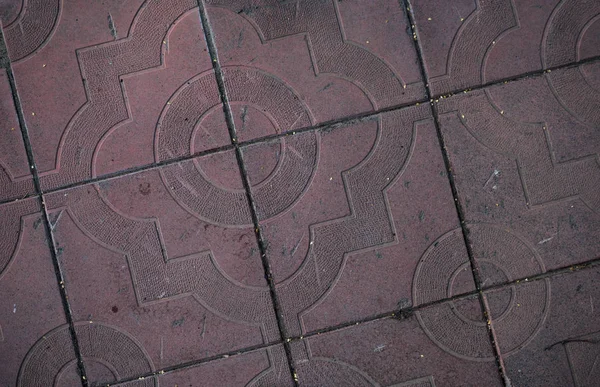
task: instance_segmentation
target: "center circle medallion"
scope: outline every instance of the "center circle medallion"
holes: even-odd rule
[[[268,177],[274,173],[281,159],[281,155],[285,145],[284,138],[264,143],[260,146],[251,146],[243,148],[244,163],[252,168],[246,168],[250,185],[254,187],[265,181]],[[229,154],[218,153],[193,160],[197,168],[209,181],[218,186],[230,190],[244,190],[240,175],[237,160]],[[243,103],[231,103],[231,108],[238,137],[245,138],[254,138],[270,134],[277,134],[280,130],[268,114],[258,107]],[[217,106],[206,113],[195,127],[189,151],[193,154],[203,149],[202,142],[211,130],[228,131],[221,106]]]
[[[318,153],[318,136],[315,131],[301,136],[291,136],[271,142],[262,142],[260,151],[251,145],[242,148],[245,164],[260,163],[249,177],[257,213],[260,220],[268,219],[290,208],[301,196],[309,185],[317,165]],[[163,182],[176,202],[189,213],[205,221],[225,227],[247,227],[253,223],[246,195],[235,176],[236,166],[232,164],[225,173],[216,174],[217,168],[209,167],[218,153],[165,166],[159,169]],[[241,112],[236,126],[238,138],[244,138],[246,129],[251,132],[262,125],[272,126],[277,134],[312,125],[311,113],[297,95],[282,80],[256,69],[240,67],[224,67],[223,71],[231,108]],[[191,156],[203,137],[210,136],[207,126],[212,130],[219,129],[227,131],[218,94],[207,94],[206,90],[217,88],[214,73],[207,72],[190,79],[167,101],[157,125],[155,136],[155,161],[160,162]],[[257,124],[246,127],[246,118],[254,116]],[[277,95],[277,99],[265,97],[264,89]],[[265,158],[265,148],[272,154]]]

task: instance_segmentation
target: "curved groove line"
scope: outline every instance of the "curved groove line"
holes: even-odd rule
[[[24,4],[20,11],[16,20],[4,28],[4,34],[7,44],[10,58],[13,63],[24,60],[44,47],[51,38],[57,28],[61,12],[61,0],[24,0]]]

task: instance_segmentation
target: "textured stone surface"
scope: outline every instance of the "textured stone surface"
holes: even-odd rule
[[[18,380],[19,386],[50,385],[56,380],[60,385],[75,386],[79,384],[79,378],[74,367],[63,368],[76,358],[71,342],[71,337],[66,327],[66,320],[44,228],[39,200],[33,198],[21,201],[0,205],[0,294],[0,364],[0,385],[15,386]]]
[[[484,359],[459,356],[429,332],[423,329],[423,320],[427,319],[428,323],[451,328],[444,322],[446,315],[438,314],[436,309],[423,309],[414,315],[399,321],[391,319],[368,323],[338,331],[319,335],[292,344],[294,363],[297,368],[300,386],[415,386],[475,385],[502,386],[493,357]],[[479,351],[480,356],[489,356],[492,349],[487,337],[479,337],[475,328],[457,332],[447,329],[444,336],[455,336],[455,343],[465,348]],[[480,312],[478,321],[472,321],[472,328],[481,325],[486,329]]]
[[[89,385],[160,386],[475,386],[516,385],[595,385],[598,377],[597,267],[580,265],[600,260],[600,2],[591,0],[460,0],[449,2],[418,0],[174,0],[168,1],[0,0],[0,199],[0,386],[79,386],[78,360],[82,360]],[[59,289],[65,287],[68,315]]]
[[[533,71],[556,67],[600,55],[600,4],[594,0],[486,0],[480,1],[464,0],[441,3],[427,0],[411,0],[430,86],[434,94],[442,94],[467,88]]]
[[[600,340],[598,321],[600,317],[600,310],[598,306],[600,270],[596,267],[573,273],[552,277],[548,279],[518,284],[487,292],[486,297],[492,309],[492,322],[508,376],[514,385],[539,386],[557,385],[564,386],[594,386],[600,378],[600,368],[598,361],[600,354]]]
[[[223,386],[260,386],[264,385],[293,386],[293,382],[285,356],[283,346],[279,345],[255,352],[247,353],[230,358],[223,359],[183,370],[166,374],[159,377],[160,384],[166,386],[212,386],[216,385]],[[274,363],[274,358],[283,360]]]
[[[122,337],[127,337],[143,356],[137,370],[149,371],[279,339],[276,323],[252,227],[247,215],[248,207],[245,195],[238,190],[221,187],[203,178],[203,171],[213,168],[220,170],[222,164],[211,159],[216,157],[235,158],[232,152],[188,161],[103,182],[48,194],[46,202],[69,293],[70,303],[75,321],[92,321],[107,325],[106,343],[101,345],[84,336],[79,340],[94,350],[93,359],[99,358],[109,345],[108,353],[116,352]],[[224,199],[216,200],[217,195],[223,195]],[[125,376],[113,373],[112,378]]]
[[[150,2],[140,8],[141,1],[126,2],[114,1],[89,4],[75,1],[63,2],[28,1],[31,17],[40,23],[46,12],[60,8],[61,17],[53,22],[51,35],[32,52],[29,47],[33,42],[7,37],[7,45],[12,59],[27,53],[24,58],[13,63],[17,86],[41,178],[42,188],[47,189],[128,168],[189,154],[229,143],[227,132],[215,133],[204,127],[201,116],[220,102],[216,83],[205,44],[196,1]],[[194,131],[205,132],[201,142],[191,143]],[[169,130],[177,125],[177,135]]]
[[[234,113],[250,120],[263,109],[268,114],[275,115],[285,110],[285,120],[273,119],[273,125],[247,132],[240,127],[237,133],[241,139],[249,139],[255,136],[290,131],[316,123],[385,107],[418,101],[426,98],[412,38],[407,31],[408,19],[397,1],[387,0],[368,2],[353,0],[340,2],[314,0],[276,4],[270,1],[260,2],[211,0],[207,2],[209,15],[214,31],[221,64],[225,67],[225,84],[232,102]]]
[[[596,107],[600,105],[600,66],[595,64],[567,70],[559,70],[537,77],[479,91],[471,92],[440,101],[439,105],[441,126],[456,179],[458,192],[468,222],[477,225],[473,234],[476,258],[499,265],[508,271],[494,282],[527,277],[547,270],[583,262],[600,256],[600,195],[600,164],[597,159],[600,149],[600,117]]]
[[[276,291],[282,304],[288,335],[300,335],[306,332],[395,310],[399,307],[439,300],[455,294],[451,277],[455,270],[464,269],[468,261],[465,254],[456,254],[464,249],[450,190],[432,119],[427,104],[386,114],[360,124],[327,132],[302,134],[269,143],[250,146],[243,151],[250,156],[247,168],[263,234],[268,246],[267,255],[277,283]],[[449,262],[441,271],[447,268],[446,277],[441,278],[439,265],[444,261]],[[459,281],[470,280],[468,271]],[[475,289],[466,285],[462,292]]]

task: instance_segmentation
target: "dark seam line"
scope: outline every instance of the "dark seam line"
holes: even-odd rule
[[[251,352],[265,349],[279,345],[284,345],[287,343],[305,340],[311,337],[333,332],[360,325],[388,319],[392,319],[402,320],[410,318],[416,311],[455,300],[470,297],[477,296],[477,292],[473,291],[466,293],[460,294],[441,300],[425,303],[415,307],[410,307],[378,314],[367,317],[362,319],[344,323],[317,330],[311,331],[301,336],[296,336],[288,338],[284,341],[280,339],[276,341],[243,348],[238,350],[223,353],[202,359],[183,363],[140,375],[127,378],[115,382],[116,384],[105,383],[93,384],[93,387],[107,387],[142,379],[191,368],[217,360],[221,360]]]
[[[179,157],[155,163],[130,168],[96,177],[50,189],[43,192],[46,195],[90,184],[99,183],[144,172],[151,171],[164,167],[192,160],[196,158],[206,156],[220,152],[234,149],[234,146],[230,145],[227,145],[216,148],[208,150],[194,153],[194,154]]]
[[[219,354],[199,360],[191,361],[172,366],[166,367],[159,370],[138,375],[126,378],[113,382],[92,383],[91,387],[103,387],[116,386],[129,383],[135,381],[160,376],[166,374],[196,367],[207,363],[211,363],[215,361],[236,357],[245,354],[273,347],[282,344],[282,340],[279,340],[274,342],[264,343],[229,352]]]
[[[467,88],[459,89],[445,93],[438,94],[433,96],[432,99],[435,100],[442,98],[448,98],[456,94],[467,93],[472,91],[476,91],[492,87],[516,82],[528,79],[537,78],[554,71],[566,70],[579,67],[586,64],[594,63],[600,60],[600,56],[595,56],[578,61],[552,67],[544,69],[536,70],[524,73],[511,77],[504,78],[492,81],[479,85],[472,86]]]
[[[237,142],[237,138],[234,119],[231,109],[225,84],[224,77],[218,56],[216,43],[204,4],[203,0],[198,0],[199,12],[207,46],[215,74],[219,91],[223,104],[223,108],[230,137],[232,143],[235,147],[236,158],[248,202],[256,238],[260,253],[264,273],[268,286],[274,310],[280,337],[285,337],[286,332],[283,320],[282,309],[275,288],[276,284],[272,275],[272,271],[267,256],[267,251],[261,231],[255,203],[251,192],[249,180],[243,159],[242,151]],[[299,386],[290,346],[288,341],[283,343],[291,378],[295,386]]]
[[[547,70],[534,71],[513,77],[495,81],[465,89],[460,89],[446,93],[436,95],[430,98],[392,106],[373,111],[365,112],[327,121],[311,126],[304,127],[291,131],[258,137],[236,143],[241,147],[267,142],[304,133],[320,131],[328,131],[348,127],[374,118],[381,114],[412,107],[431,102],[437,103],[439,99],[446,99],[458,94],[471,92],[522,80],[540,77],[551,71],[575,68],[585,64],[600,61],[600,55],[576,62],[554,67]],[[136,173],[147,171],[220,152],[234,149],[234,145],[226,145],[188,155],[149,164],[138,166],[91,178],[49,189],[42,191],[46,194],[64,190]],[[10,198],[0,199],[0,205],[28,199],[38,194],[28,194],[21,198]]]
[[[411,7],[410,0],[403,0],[404,10],[407,16],[409,24],[413,37],[413,44],[415,48],[423,81],[425,82],[427,96],[429,98],[435,126],[442,156],[445,164],[446,172],[451,189],[457,215],[459,219],[463,240],[467,253],[481,308],[483,313],[483,317],[487,323],[489,340],[491,344],[500,378],[506,387],[510,386],[509,385],[499,347],[496,340],[495,333],[491,326],[490,315],[485,297],[482,290],[478,264],[475,259],[470,243],[468,235],[469,231],[466,225],[464,211],[459,200],[458,192],[452,171],[451,164],[439,122],[439,116],[437,106],[434,104],[425,66],[424,58],[421,50],[414,18]]]
[[[244,141],[239,143],[240,147],[266,142],[273,140],[305,133],[309,132],[324,131],[329,131],[354,125],[359,123],[377,118],[378,116],[382,114],[416,106],[422,104],[429,103],[429,99],[422,99],[403,104],[395,105],[377,110],[360,113],[326,121],[318,124],[280,133],[268,135]]]
[[[144,172],[210,155],[221,152],[235,149],[236,145],[241,148],[251,145],[272,141],[287,137],[310,132],[323,131],[331,131],[343,128],[376,118],[380,114],[402,109],[414,106],[415,104],[428,103],[428,99],[408,104],[398,105],[376,111],[359,114],[325,122],[314,126],[306,127],[291,131],[264,136],[240,142],[235,145],[229,144],[207,150],[196,152],[190,155],[182,156],[158,162],[129,168],[72,183],[67,184],[57,187],[43,190],[42,194],[50,194],[90,184],[99,183],[109,180]],[[29,194],[21,198],[12,198],[0,200],[0,205],[23,200],[38,195],[36,194]]]
[[[415,306],[411,306],[370,316],[364,318],[343,323],[308,332],[304,335],[287,338],[285,342],[293,342],[300,341],[323,334],[331,333],[365,324],[389,319],[404,320],[412,317],[415,312],[454,301],[479,296],[479,291],[475,290],[438,300],[432,301]],[[183,363],[152,372],[139,375],[114,382],[120,384],[164,374],[191,368],[217,360],[221,360],[283,344],[282,339],[272,342],[255,345],[197,360]],[[491,291],[515,285],[520,286],[529,283],[593,268],[600,265],[600,256],[577,264],[558,268],[525,278],[518,279],[482,288],[483,291]],[[105,384],[99,383],[92,386],[96,387],[115,386],[115,384]]]
[[[235,142],[241,147],[262,143],[309,132],[326,131],[340,129],[373,119],[381,114],[392,112],[432,102],[437,103],[439,99],[446,99],[458,94],[471,92],[522,80],[540,77],[550,71],[546,70],[539,70],[504,79],[465,89],[461,89],[443,94],[439,94],[430,98],[392,106],[373,111],[365,112],[327,121],[311,126],[304,127],[291,131],[258,137],[240,142]],[[234,145],[230,144],[197,152],[193,154],[144,165],[134,167],[114,172],[49,189],[43,191],[44,195],[89,184],[98,183],[106,180],[151,170],[220,152],[234,149]],[[581,65],[600,61],[600,55],[580,61],[554,67],[548,70],[551,71],[575,68]],[[28,194],[21,198],[12,198],[0,199],[0,205],[27,199],[35,196],[38,194]]]
[[[477,291],[473,291],[455,295],[439,300],[435,300],[415,306],[411,306],[393,310],[366,317],[365,318],[344,323],[311,331],[302,336],[298,336],[288,339],[291,341],[297,341],[320,335],[326,333],[330,333],[364,324],[378,321],[388,319],[404,320],[412,317],[419,310],[428,308],[450,302],[471,297],[479,295]]]
[[[300,340],[325,333],[337,331],[341,329],[388,318],[395,318],[401,320],[411,317],[413,313],[417,311],[446,303],[479,295],[480,291],[474,290],[438,300],[436,300],[414,306],[407,307],[367,317],[362,319],[344,323],[308,332],[302,336],[290,338],[293,341]],[[580,271],[593,268],[600,265],[600,257],[599,257],[573,265],[558,268],[539,274],[493,285],[481,288],[483,292],[492,291],[510,286],[518,285],[517,286]]]
[[[554,277],[596,267],[596,266],[600,265],[600,256],[592,259],[578,263],[563,267],[552,269],[545,272],[527,277],[524,277],[506,282],[488,286],[481,288],[485,292],[509,286],[522,284]]]
[[[0,206],[6,204],[18,202],[24,200],[33,198],[39,196],[39,194],[37,193],[28,193],[21,197],[17,197],[7,198],[0,200]]]
[[[0,53],[6,53],[6,57],[1,59],[1,66],[5,69],[9,83],[20,129],[28,162],[32,175],[33,182],[37,197],[42,209],[42,215],[46,236],[46,240],[51,256],[58,287],[66,320],[68,325],[73,347],[77,361],[77,367],[83,387],[87,387],[88,383],[77,336],[75,330],[73,317],[66,292],[63,272],[59,261],[51,226],[43,195],[41,191],[38,173],[34,159],[33,152],[16,85],[2,30],[0,28]]]

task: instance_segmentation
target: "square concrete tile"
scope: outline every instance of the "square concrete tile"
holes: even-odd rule
[[[29,3],[21,17],[49,23],[51,30],[42,37],[29,32],[23,37],[8,38],[7,43],[36,162],[40,172],[42,189],[48,189],[121,170],[190,154],[230,143],[228,133],[214,132],[203,126],[203,118],[215,114],[220,114],[218,89],[205,43],[196,0],[183,0],[143,3],[136,0],[128,2],[116,1],[94,2],[81,1]],[[59,12],[61,17],[50,19],[51,12]],[[192,141],[200,133],[199,141]]]
[[[97,335],[104,335],[104,345],[98,346],[92,340],[95,335],[80,337],[82,347],[89,348],[94,359],[120,352],[122,362],[127,353],[120,350],[124,341],[133,343],[128,347],[138,355],[135,371],[144,373],[226,352],[280,339],[270,295],[265,279],[247,202],[233,150],[109,180],[47,194],[46,200],[56,245],[64,270],[69,298],[75,321],[99,326]],[[96,377],[91,376],[89,380],[111,382],[132,374],[131,370],[124,374],[110,369],[98,369]],[[222,185],[216,177],[229,176],[229,185]]]
[[[559,66],[600,55],[600,5],[596,0],[573,1],[545,0],[487,0],[481,1],[463,0],[448,2],[437,2],[425,0],[411,0],[412,7],[430,86],[434,94],[442,94],[520,75],[525,73]]]
[[[426,98],[411,34],[407,33],[408,20],[399,3],[394,0],[362,1],[358,0],[286,2],[211,0],[206,2],[210,22],[216,41],[220,63],[223,67],[225,86],[232,104],[233,113],[241,119],[237,129],[238,138],[244,140],[273,133],[291,131],[325,121],[416,101]],[[270,125],[249,129],[251,120],[262,121]]]
[[[161,386],[177,386],[181,387],[194,386],[254,386],[270,385],[277,386],[294,386],[292,378],[282,345],[251,352],[185,369],[161,375],[158,379]]]
[[[508,377],[514,386],[595,386],[600,378],[600,367],[597,362],[600,355],[600,309],[598,305],[600,270],[597,266],[576,272],[556,276],[542,280],[524,282],[486,292],[486,298],[491,310],[491,319]]]
[[[72,386],[81,385],[75,362],[75,354],[65,315],[43,222],[40,203],[38,197],[0,205],[0,298],[0,379],[0,385],[5,386],[57,385]]]
[[[478,300],[463,300],[474,305],[479,313],[472,316],[473,320],[461,314],[453,303],[441,304],[421,310],[401,320],[389,319],[366,323],[341,330],[314,336],[292,343],[294,361],[300,386],[428,386],[501,386],[500,374],[493,355],[486,324],[483,320]]]
[[[491,264],[501,271],[487,285],[538,274],[544,271],[583,262],[600,256],[600,161],[600,116],[597,108],[600,104],[600,63],[552,72],[541,76],[473,92],[465,93],[441,100],[439,104],[441,126],[455,177],[459,197],[472,231],[471,237],[477,259]]]
[[[426,303],[474,289],[466,254],[459,254],[465,249],[435,129],[428,104],[377,116],[359,124],[324,132],[305,132],[274,141],[243,147],[243,155],[263,235],[267,245],[267,255],[277,285],[276,292],[282,305],[287,335],[293,336],[395,310],[399,307]],[[463,272],[453,287],[453,273]]]
[[[5,69],[0,69],[0,179],[0,201],[7,201],[13,199],[20,199],[35,192],[31,173],[24,145],[20,127],[7,74]]]

